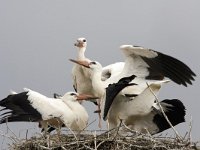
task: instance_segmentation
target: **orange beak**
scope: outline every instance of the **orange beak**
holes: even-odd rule
[[[90,65],[90,63],[86,61],[82,61],[71,59],[69,59],[70,61],[85,67],[88,68],[90,68],[89,63]]]
[[[83,42],[77,41],[78,42],[74,43],[74,46],[79,47],[83,47]]]
[[[86,100],[97,99],[99,98],[92,95],[82,94],[78,94],[77,96],[77,100]]]

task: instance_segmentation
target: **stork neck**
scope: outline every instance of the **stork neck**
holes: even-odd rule
[[[85,58],[85,53],[86,47],[81,47],[83,48],[79,48],[78,56],[78,60],[84,60]]]
[[[65,101],[65,102],[72,111],[75,110],[75,109],[79,104],[75,102],[67,101]]]
[[[101,79],[101,76],[102,72],[100,71],[97,71],[93,72],[91,77],[92,81],[92,85],[94,90],[96,94],[95,96],[102,97],[105,91],[104,87],[104,83]]]

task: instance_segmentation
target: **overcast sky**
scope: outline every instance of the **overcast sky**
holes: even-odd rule
[[[161,100],[167,98],[176,98],[181,99],[187,109],[186,123],[182,123],[175,128],[183,135],[189,130],[189,124],[191,116],[193,121],[192,137],[195,141],[200,140],[199,126],[200,127],[199,111],[200,101],[199,96],[200,82],[199,77],[200,69],[199,65],[200,45],[200,0],[150,0],[129,0],[123,1],[109,0],[111,1],[77,0],[70,1],[62,0],[34,0],[30,1],[24,0],[0,0],[0,100],[8,95],[11,89],[20,92],[26,87],[34,90],[51,97],[54,92],[62,94],[68,91],[72,91],[71,71],[73,64],[67,60],[70,58],[76,58],[77,51],[73,44],[78,37],[85,37],[88,41],[88,45],[86,54],[88,58],[99,61],[104,65],[119,61],[123,61],[123,57],[121,52],[118,47],[123,44],[129,44],[138,45],[156,50],[175,57],[187,64],[197,75],[196,80],[192,86],[185,87],[170,83],[164,86],[161,91],[159,97]],[[29,137],[39,132],[37,124],[31,123],[9,123],[8,126],[17,136],[24,137],[27,129],[29,129]],[[90,116],[90,121],[94,120],[96,116],[92,113],[96,108],[86,102],[85,104]],[[0,125],[0,134],[7,134],[7,129],[6,125]],[[4,145],[7,141],[1,135],[0,140],[0,145]],[[88,128],[91,129],[97,129],[97,121]],[[166,134],[172,130],[167,130]]]

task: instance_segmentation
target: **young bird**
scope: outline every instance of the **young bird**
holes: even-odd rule
[[[0,110],[2,112],[3,112],[0,116],[0,124],[7,122],[21,122],[19,121],[28,122],[40,122],[41,126],[45,130],[45,134],[48,130],[48,126],[54,127],[59,130],[63,125],[79,133],[87,126],[88,120],[88,114],[84,107],[79,103],[79,100],[91,99],[96,98],[89,95],[80,94],[73,92],[68,92],[61,97],[57,98],[49,98],[39,93],[29,89],[25,88],[24,92],[8,95],[7,97],[0,101],[0,106],[5,108]]]

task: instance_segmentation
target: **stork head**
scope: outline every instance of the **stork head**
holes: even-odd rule
[[[99,62],[95,61],[92,61],[88,63],[88,67],[92,69],[93,70],[102,70],[102,66]]]
[[[76,43],[73,45],[79,48],[86,48],[87,44],[87,40],[86,39],[82,37],[83,38],[78,38]]]
[[[75,92],[66,92],[68,93],[64,94],[64,96],[60,98],[64,101],[71,101],[76,102],[84,100],[93,99],[97,99],[99,98],[91,95],[83,94],[79,94]]]

